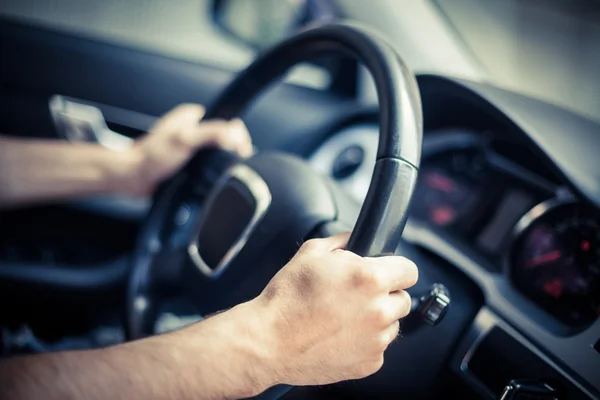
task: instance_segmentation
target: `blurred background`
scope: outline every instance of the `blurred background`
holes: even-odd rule
[[[417,73],[437,73],[474,80],[490,81],[498,86],[524,93],[559,105],[600,122],[600,0],[289,0],[242,0],[218,1],[222,18],[215,22],[212,0],[2,0],[0,16],[22,19],[105,41],[232,70],[237,70],[247,65],[259,51],[302,27],[303,21],[348,18],[374,26],[387,36]],[[324,88],[329,84],[327,73],[313,66],[306,66],[296,70],[290,79],[300,84]]]

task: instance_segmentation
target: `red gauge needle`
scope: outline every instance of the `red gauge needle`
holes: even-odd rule
[[[528,260],[526,264],[528,268],[533,268],[559,259],[562,255],[562,253],[558,250],[556,250],[551,252],[545,253],[534,258]]]

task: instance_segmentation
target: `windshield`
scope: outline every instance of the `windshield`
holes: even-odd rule
[[[499,86],[534,96],[572,110],[600,122],[600,0],[434,0],[436,4],[492,81]]]
[[[232,5],[229,10],[233,12],[225,19],[238,35],[256,39],[253,34],[269,32],[268,41],[274,43],[282,39],[283,34],[279,19],[294,12],[278,13],[273,6],[292,6],[300,16],[309,11],[329,17],[334,5],[338,6],[340,16],[375,26],[390,38],[412,68],[418,73],[436,73],[478,79],[482,75],[498,86],[551,102],[600,122],[600,0],[285,0],[232,0],[217,2]],[[258,49],[220,28],[212,14],[215,0],[147,0],[143,1],[121,0],[60,0],[2,0],[0,16],[20,20],[61,31],[231,70],[238,70],[244,67],[256,56]],[[328,88],[330,77],[320,69],[303,65],[291,78],[298,83],[319,88]],[[451,47],[467,48],[468,62],[458,60]],[[270,20],[277,22],[275,32],[264,29]],[[302,27],[293,26],[293,17],[289,22],[290,33]],[[425,9],[434,15],[423,14]]]

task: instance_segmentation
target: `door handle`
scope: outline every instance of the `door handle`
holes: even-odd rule
[[[129,137],[113,131],[108,126],[102,112],[98,107],[80,102],[60,95],[53,95],[49,101],[49,109],[56,130],[60,136],[67,140],[74,142],[82,141],[87,142],[96,143],[111,149],[121,151],[130,148],[133,144],[133,139]]]

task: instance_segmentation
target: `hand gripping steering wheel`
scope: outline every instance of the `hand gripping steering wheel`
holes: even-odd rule
[[[129,338],[134,339],[153,334],[156,317],[162,298],[170,293],[186,291],[202,314],[224,309],[257,296],[271,278],[297,251],[299,243],[311,237],[321,236],[354,226],[347,249],[363,256],[376,256],[394,253],[402,233],[417,177],[422,141],[422,117],[419,93],[415,79],[398,54],[385,40],[365,28],[347,24],[331,24],[307,30],[285,41],[258,58],[226,88],[207,111],[205,119],[231,119],[238,116],[261,92],[295,65],[324,53],[336,52],[356,57],[372,73],[378,94],[380,131],[377,159],[368,193],[357,218],[344,204],[344,197],[336,190],[335,182],[314,172],[305,161],[291,155],[271,152],[260,153],[248,160],[241,160],[225,151],[207,150],[199,152],[186,167],[158,191],[152,208],[140,235],[134,254],[127,299],[127,329]]]

